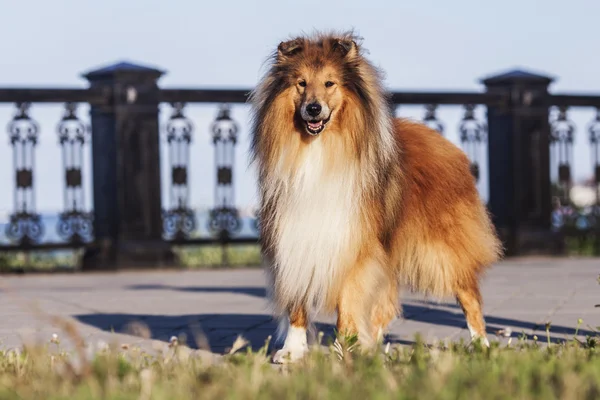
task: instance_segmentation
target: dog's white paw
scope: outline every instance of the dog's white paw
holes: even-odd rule
[[[488,341],[486,334],[481,334],[479,333],[471,327],[471,326],[467,321],[467,326],[471,336],[471,344],[479,340],[483,346],[484,346],[488,348],[490,347],[489,339]]]
[[[296,327],[290,327],[288,331],[286,339],[283,348],[275,353],[273,360],[274,363],[283,364],[296,362],[302,358],[308,352],[308,348],[306,331],[304,328]]]
[[[285,347],[277,351],[273,357],[273,362],[277,364],[281,364],[294,363],[302,359],[308,351],[308,346],[304,347],[295,347],[291,348],[289,347]]]
[[[481,345],[488,348],[490,347],[490,344],[488,339],[486,336],[474,335],[471,339],[471,344],[475,342],[480,341]]]

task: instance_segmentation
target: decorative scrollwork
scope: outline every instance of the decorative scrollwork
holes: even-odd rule
[[[567,117],[567,107],[559,107],[557,118],[551,123],[551,132],[550,141],[553,151],[554,163],[558,165],[558,179],[560,184],[567,187],[571,181],[571,174],[570,167],[572,159],[572,147],[574,142],[575,126]]]
[[[17,143],[30,143],[35,146],[37,143],[37,139],[39,131],[39,125],[29,116],[30,104],[28,103],[17,103],[17,112],[8,125],[8,130],[10,137],[11,144],[14,145]]]
[[[186,208],[175,208],[164,212],[163,216],[164,232],[166,237],[173,239],[173,238],[182,239],[189,237],[196,229],[195,213],[190,209]]]
[[[167,134],[167,142],[170,144],[176,142],[183,142],[189,145],[191,142],[193,129],[193,125],[190,119],[185,116],[184,112],[185,104],[180,102],[173,104],[173,112],[166,126]]]
[[[41,221],[40,215],[38,214],[27,212],[17,212],[10,215],[9,223],[6,227],[6,236],[13,242],[19,243],[23,245],[30,245],[39,242],[44,232],[44,227]]]
[[[591,146],[592,152],[592,161],[594,164],[594,170],[595,182],[597,186],[600,185],[600,108],[596,110],[596,114],[594,119],[590,125],[588,130],[589,132],[589,141]],[[600,188],[597,194],[597,203],[600,203]]]
[[[238,233],[241,229],[242,226],[240,217],[237,209],[229,207],[222,207],[218,208],[215,208],[210,211],[209,226],[209,231],[214,235],[218,236],[220,239],[225,240],[233,234]]]
[[[184,113],[185,103],[174,103],[172,113],[166,125],[167,141],[169,148],[169,160],[171,171],[170,196],[170,208],[163,215],[163,228],[165,237],[169,240],[183,240],[189,237],[196,229],[195,213],[189,207],[188,171],[189,167],[189,146],[191,142],[194,127],[191,121]]]
[[[57,127],[57,130],[59,137],[60,144],[71,143],[76,142],[81,144],[85,144],[85,136],[87,131],[85,126],[79,119],[76,114],[77,108],[77,103],[65,103],[65,111],[63,116]]]
[[[477,181],[479,181],[480,177],[481,154],[483,150],[483,146],[486,140],[487,129],[486,124],[477,120],[475,116],[475,111],[476,105],[468,104],[463,107],[465,107],[465,113],[459,125],[460,139],[463,148],[471,161],[471,172]]]
[[[241,221],[238,210],[235,208],[233,178],[235,147],[237,140],[238,126],[231,117],[231,112],[229,106],[223,104],[220,108],[216,119],[211,128],[213,143],[215,147],[215,159],[217,175],[217,183],[215,191],[215,208],[210,212],[209,227],[209,231],[214,234],[217,234],[220,239],[225,241],[233,234],[238,232],[241,228]]]
[[[235,145],[237,142],[238,125],[232,120],[230,107],[226,104],[225,104],[220,107],[216,120],[212,125],[213,144],[217,144],[219,142],[230,142]]]
[[[445,133],[444,132],[444,127],[440,120],[437,117],[436,113],[438,105],[436,104],[426,104],[425,107],[425,115],[423,119],[424,124],[436,130],[441,134]]]
[[[570,167],[572,160],[576,128],[575,124],[569,120],[566,107],[560,107],[556,118],[551,124],[551,135],[550,140],[552,148],[553,168],[558,164],[558,184],[555,188],[554,207],[552,215],[552,229],[568,237],[575,239],[582,252],[589,240],[594,237],[596,251],[600,250],[600,190],[599,186],[600,162],[599,148],[600,144],[600,110],[598,110],[588,129],[590,147],[592,151],[592,161],[594,166],[595,182],[591,187],[584,185],[572,186]]]
[[[38,142],[39,125],[29,116],[30,104],[26,103],[16,103],[17,111],[8,125],[8,132],[13,152],[13,162],[15,173],[14,206],[14,211],[10,216],[9,223],[6,227],[6,235],[13,242],[23,245],[28,245],[38,242],[43,235],[44,231],[40,216],[36,213],[34,183],[34,173],[35,147]]]
[[[595,218],[594,225],[596,231],[597,245],[597,250],[600,251],[600,107],[596,111],[595,117],[589,127],[589,141],[591,146],[594,175],[595,199],[595,205],[592,207],[593,211],[592,211]]]
[[[68,211],[60,214],[58,225],[58,233],[63,239],[75,242],[79,241],[84,242],[90,240],[93,233],[92,217],[91,213],[88,213],[80,211]]]
[[[65,184],[64,189],[64,211],[60,214],[57,229],[58,233],[64,240],[74,243],[89,242],[92,238],[93,232],[92,221],[93,217],[91,213],[84,211],[84,193],[82,185],[83,146],[85,145],[88,130],[81,120],[77,117],[77,103],[66,103],[63,116],[57,126],[57,130],[59,141],[62,151]]]

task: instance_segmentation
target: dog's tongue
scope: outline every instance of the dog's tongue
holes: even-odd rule
[[[324,121],[320,121],[318,122],[308,122],[308,126],[312,129],[314,130],[318,129],[322,126],[323,122]]]

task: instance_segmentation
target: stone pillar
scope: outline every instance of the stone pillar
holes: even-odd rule
[[[84,257],[83,269],[105,269],[139,267],[159,267],[172,262],[172,253],[169,246],[162,238],[163,227],[162,218],[159,141],[158,98],[159,89],[156,82],[164,73],[156,69],[128,63],[119,63],[83,74],[92,87],[103,88],[112,94],[112,102],[108,106],[91,105],[94,218],[95,247],[90,249]]]
[[[556,244],[551,234],[550,226],[551,220],[550,143],[549,109],[546,100],[549,85],[554,80],[550,77],[535,74],[521,70],[514,70],[502,74],[489,77],[482,80],[488,92],[505,93],[509,100],[505,106],[488,107],[489,199],[489,208],[499,233],[506,247],[507,255],[514,255],[532,252],[550,252],[556,249]]]

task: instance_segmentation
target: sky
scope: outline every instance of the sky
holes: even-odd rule
[[[152,65],[168,71],[160,81],[161,87],[194,88],[251,88],[261,76],[265,59],[280,41],[298,33],[320,30],[355,30],[363,39],[371,60],[386,71],[386,86],[392,90],[482,90],[479,78],[514,68],[523,68],[558,78],[551,88],[553,92],[600,93],[600,55],[597,30],[600,0],[505,0],[496,2],[468,0],[324,1],[313,0],[293,1],[108,0],[96,1],[81,0],[25,1],[0,0],[0,87],[87,87],[81,73],[113,62],[126,61]],[[41,126],[36,156],[35,179],[38,211],[57,212],[63,207],[61,156],[55,128],[62,112],[60,105],[33,105],[31,114]],[[206,207],[213,205],[215,173],[209,128],[218,108],[212,105],[189,105],[187,112],[196,127],[191,150],[191,206]],[[234,179],[238,205],[247,206],[256,202],[254,169],[248,166],[248,106],[235,105],[232,112],[240,127]],[[4,125],[8,123],[14,111],[13,105],[0,103],[0,216],[13,208],[13,178],[12,155]],[[574,171],[578,179],[590,178],[591,166],[587,128],[595,110],[581,109],[569,114],[577,126]],[[457,107],[442,107],[438,114],[445,126],[447,138],[458,144],[458,125],[462,111]],[[89,147],[85,152],[84,179],[87,207],[92,208]],[[422,119],[424,111],[422,107],[401,107],[399,115]],[[162,158],[163,196],[167,207],[168,174],[167,160]],[[88,107],[82,106],[78,112],[84,122],[89,122]],[[162,106],[160,119],[163,123],[168,116],[169,106]],[[484,180],[480,186],[481,195],[487,199],[487,184]],[[485,110],[479,107],[477,116],[483,117]],[[163,157],[167,155],[163,132]]]

